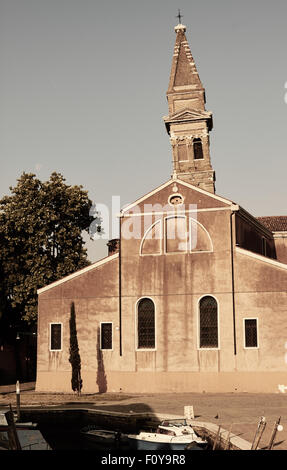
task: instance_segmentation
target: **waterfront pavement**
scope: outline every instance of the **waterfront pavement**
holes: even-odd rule
[[[267,424],[259,446],[264,449],[268,445],[275,421],[280,417],[283,431],[277,433],[275,441],[274,450],[287,450],[287,394],[280,393],[274,394],[229,393],[222,394],[208,393],[135,394],[109,393],[82,394],[78,396],[74,394],[35,392],[35,383],[21,384],[21,407],[44,407],[94,409],[132,413],[142,412],[168,414],[183,416],[184,412],[184,406],[192,405],[194,409],[195,420],[217,424],[228,431],[232,425],[231,432],[252,443],[261,416],[265,416]],[[15,410],[16,402],[15,385],[0,386],[0,408],[4,408],[10,404]]]

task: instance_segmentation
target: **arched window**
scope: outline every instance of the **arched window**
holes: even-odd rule
[[[196,220],[190,217],[189,222],[189,230],[190,248],[191,252],[213,252],[213,246],[211,238],[205,227]]]
[[[200,344],[200,348],[218,348],[218,313],[217,302],[215,298],[211,296],[206,296],[200,299],[199,308],[199,318]]]
[[[195,138],[194,140],[193,138],[193,143],[194,159],[203,159],[203,153],[202,142],[200,138]]]
[[[137,320],[138,340],[137,349],[155,349],[155,311],[154,304],[152,300],[148,298],[143,298],[138,302],[137,311]]]
[[[149,228],[146,232],[142,240],[141,245],[140,252],[142,255],[159,254],[161,253],[162,228],[162,223],[160,219],[153,224]]]

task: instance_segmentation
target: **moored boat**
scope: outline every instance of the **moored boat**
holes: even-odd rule
[[[173,450],[184,450],[188,448],[188,450],[202,450],[206,448],[208,443],[196,434],[192,426],[188,425],[185,420],[165,420],[157,427],[156,432],[141,432],[138,434],[129,434],[128,437],[131,447],[140,450],[164,450],[168,449]]]
[[[92,447],[95,446],[114,448],[121,448],[127,445],[129,441],[126,435],[120,432],[116,431],[88,427],[82,429],[81,432],[82,437],[91,444]]]

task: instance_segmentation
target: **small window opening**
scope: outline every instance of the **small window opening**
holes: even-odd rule
[[[202,142],[200,138],[195,138],[193,141],[193,147],[194,155],[194,159],[203,159],[203,153]]]

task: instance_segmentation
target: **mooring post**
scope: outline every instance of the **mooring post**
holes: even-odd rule
[[[257,441],[254,446],[254,449],[252,450],[257,450],[258,447],[264,431],[266,426],[266,422],[265,417],[262,417],[262,420],[260,424],[260,428],[258,437]]]
[[[15,426],[13,413],[10,404],[10,411],[6,412],[5,416],[8,426],[7,433],[8,431],[9,446],[10,450],[21,450],[21,446],[20,443]]]
[[[257,448],[263,433],[266,426],[266,420],[264,416],[261,416],[261,417],[257,426],[257,427],[250,450],[256,450]],[[256,441],[257,439],[257,443]]]
[[[275,423],[272,432],[270,440],[268,445],[267,450],[272,450],[274,443],[276,435],[278,431],[282,431],[284,426],[280,425],[281,417],[279,417],[279,418]]]
[[[18,380],[17,379],[16,386],[16,399],[17,415],[17,420],[19,423],[20,419],[20,385]]]

